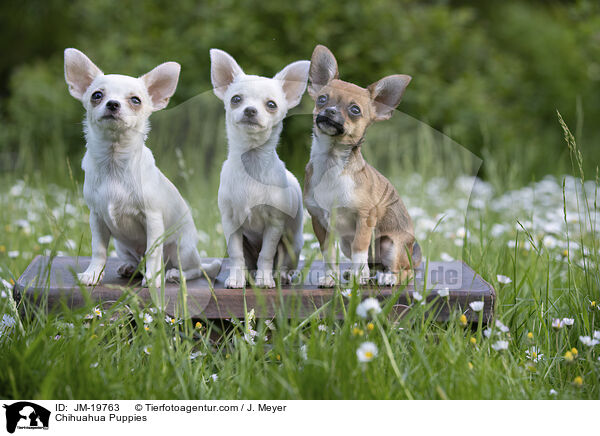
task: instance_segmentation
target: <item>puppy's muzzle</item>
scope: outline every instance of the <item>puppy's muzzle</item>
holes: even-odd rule
[[[327,134],[334,136],[340,135],[344,133],[344,128],[343,121],[338,120],[326,115],[319,114],[316,118],[316,123],[319,128]],[[333,131],[333,134],[329,133]]]
[[[105,112],[103,116],[102,115],[102,119],[110,119],[114,120],[117,119],[117,113],[119,112],[121,105],[118,101],[114,100],[110,100],[106,103],[105,108]]]

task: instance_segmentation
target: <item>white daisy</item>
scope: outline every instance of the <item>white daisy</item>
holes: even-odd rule
[[[45,235],[38,238],[38,243],[41,244],[48,244],[52,243],[53,240],[53,236],[51,235]]]
[[[550,389],[549,393],[550,395],[554,395],[554,396],[558,394],[558,392],[554,389]]]
[[[527,358],[531,360],[535,363],[537,363],[544,356],[540,352],[539,348],[535,346],[534,346],[529,349],[525,351]]]
[[[99,306],[96,306],[93,310],[93,315],[99,318],[103,316],[103,313]]]
[[[214,382],[218,380],[218,375],[216,374],[211,374],[209,378],[209,382],[211,380]]]
[[[370,297],[364,300],[358,305],[356,310],[358,315],[363,318],[366,318],[371,315],[376,315],[381,312],[380,302],[375,298]]]
[[[486,328],[483,332],[484,336],[488,338],[490,337],[492,333],[492,329],[490,328]]]
[[[198,351],[196,352],[192,352],[190,355],[190,360],[193,360],[197,358],[198,357],[204,356],[204,353]]]
[[[561,321],[564,326],[569,326],[569,327],[573,325],[574,323],[574,319],[570,318],[563,318]]]
[[[18,257],[20,253],[18,250],[13,250],[15,251],[8,251],[7,254],[9,258],[13,259]]]
[[[149,324],[153,321],[153,317],[149,314],[148,313],[144,313],[143,315],[143,319],[145,324]]]
[[[417,301],[421,301],[423,298],[423,297],[418,291],[414,291],[412,295],[413,299]]]
[[[594,331],[593,336],[594,339],[596,339],[600,340],[600,331]]]
[[[497,320],[495,321],[495,325],[501,332],[505,333],[509,332],[509,328],[505,325],[499,320]]]
[[[345,298],[350,298],[351,296],[352,291],[349,287],[348,289],[345,289],[340,292],[342,296],[347,297]]]
[[[483,308],[484,306],[484,302],[482,301],[474,301],[469,304],[471,308],[474,312],[480,312]]]
[[[497,351],[507,350],[509,342],[504,340],[500,340],[492,344],[492,348]]]
[[[562,320],[557,318],[553,319],[553,320],[551,325],[553,329],[558,330],[562,328],[563,326]]]
[[[444,262],[450,262],[454,260],[454,259],[452,256],[445,252],[442,252],[440,255],[440,259]]]
[[[443,297],[448,297],[449,295],[449,289],[450,288],[446,287],[439,290],[438,291],[438,296]]]
[[[585,345],[589,347],[592,347],[600,343],[600,340],[596,339],[593,339],[589,336],[579,336],[579,340]]]
[[[510,277],[503,275],[499,275],[501,274],[497,275],[497,281],[502,284],[508,284],[512,283],[512,279]]]
[[[317,328],[318,328],[319,331],[326,332],[327,330],[327,326],[323,324],[319,324]]]
[[[99,366],[99,362],[95,362],[95,363],[90,364],[90,368],[97,368]]]
[[[360,345],[356,352],[357,357],[360,362],[369,362],[377,356],[378,352],[378,348],[374,343],[370,342],[365,342]]]
[[[145,346],[144,346],[143,350],[145,354],[150,355],[152,350],[152,347],[147,345]]]

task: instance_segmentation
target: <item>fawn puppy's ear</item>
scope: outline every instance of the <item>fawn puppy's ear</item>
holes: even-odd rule
[[[405,90],[412,78],[407,75],[390,75],[372,84],[367,87],[371,95],[372,103],[374,110],[374,114],[373,121],[388,120],[392,115],[394,110],[398,105]]]
[[[73,48],[67,48],[64,52],[64,66],[65,78],[70,94],[77,99],[81,100],[85,92],[96,77],[103,74],[101,70],[82,52]]]
[[[211,67],[211,79],[215,95],[222,100],[223,100],[228,87],[238,76],[244,74],[243,71],[232,56],[222,50],[216,49],[210,49]]]
[[[288,65],[273,77],[273,79],[283,81],[282,87],[288,104],[288,108],[293,108],[299,104],[306,89],[310,65],[310,61],[297,61]]]
[[[322,45],[317,45],[314,50],[311,58],[310,71],[309,75],[310,83],[308,87],[308,91],[312,98],[316,98],[318,95],[321,88],[326,85],[332,80],[338,78],[338,68],[336,60],[331,51],[326,47]]]
[[[139,78],[144,82],[152,102],[152,110],[155,111],[165,108],[168,104],[170,98],[174,93],[176,89],[181,68],[179,64],[175,62],[167,62],[159,65],[149,72]]]

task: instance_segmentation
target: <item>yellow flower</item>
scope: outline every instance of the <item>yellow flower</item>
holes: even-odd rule
[[[93,339],[97,338],[97,335],[95,334],[94,333],[91,337],[91,339]]]
[[[6,251],[6,247],[4,245],[0,245],[0,253],[5,253]]]
[[[583,384],[583,378],[581,376],[577,376],[573,381],[573,382],[577,387],[581,387]]]
[[[355,336],[363,336],[364,333],[363,330],[357,327],[354,327],[352,331],[352,334]]]
[[[569,254],[567,249],[565,249],[562,253],[564,257],[567,257],[568,255]]]
[[[578,350],[576,348],[572,348],[571,351],[571,353],[575,356],[579,355],[578,354]]]
[[[231,356],[228,352],[225,356],[226,359],[229,359]]]
[[[200,329],[203,327],[203,326],[201,322],[196,322],[195,327],[195,328]]]
[[[474,345],[477,343],[475,342],[477,342],[475,337],[471,337],[470,339],[470,343]]]
[[[574,360],[574,356],[572,352],[571,351],[567,351],[564,355],[564,359],[568,362],[572,362]]]
[[[367,328],[369,331],[373,331],[375,327],[373,323],[372,324],[371,322],[367,324]]]
[[[534,336],[532,332],[528,332],[527,337],[529,340],[533,340],[534,338]]]
[[[469,370],[472,370],[473,368],[473,364],[470,362],[468,362],[468,366]]]
[[[281,361],[281,356],[282,355],[278,354],[277,353],[276,358],[278,361]]]
[[[590,305],[591,305],[592,308],[596,307],[596,303],[595,301],[591,301]]]
[[[13,279],[11,278],[10,277],[9,281],[13,286],[15,283]]]
[[[459,322],[462,326],[466,326],[467,324],[467,319],[465,315],[466,314],[461,314],[461,316],[459,318]]]
[[[145,331],[149,331],[150,329],[148,325],[144,325],[144,327]]]
[[[10,232],[12,230],[10,225],[5,225],[5,230],[6,232]]]

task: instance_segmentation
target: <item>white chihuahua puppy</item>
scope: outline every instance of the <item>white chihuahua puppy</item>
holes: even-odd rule
[[[211,61],[211,78],[216,96],[225,102],[228,155],[221,172],[218,201],[231,264],[225,286],[229,288],[243,288],[246,282],[245,269],[256,270],[255,281],[256,286],[274,288],[275,284],[273,270],[279,269],[282,284],[290,283],[303,243],[302,235],[303,219],[302,194],[298,181],[285,167],[275,151],[287,111],[299,104],[307,84],[310,61],[297,61],[287,66],[272,78],[246,75],[232,57],[224,51],[212,49],[210,53]]]
[[[85,178],[83,191],[85,200],[90,210],[90,224],[92,235],[92,260],[85,272],[77,275],[83,285],[93,285],[102,281],[110,237],[114,238],[117,255],[122,262],[117,271],[122,276],[130,276],[136,271],[143,256],[147,255],[143,286],[160,286],[163,261],[166,267],[166,280],[178,281],[180,268],[187,279],[199,278],[205,270],[209,276],[215,276],[221,263],[202,264],[196,246],[197,234],[190,209],[175,187],[157,168],[151,150],[145,146],[145,140],[150,129],[148,118],[152,112],[165,108],[174,92],[178,81],[180,66],[174,62],[163,63],[139,78],[120,75],[106,75],[80,51],[70,48],[65,50],[65,77],[71,95],[82,102],[86,112],[84,123],[87,150],[82,162]]]

